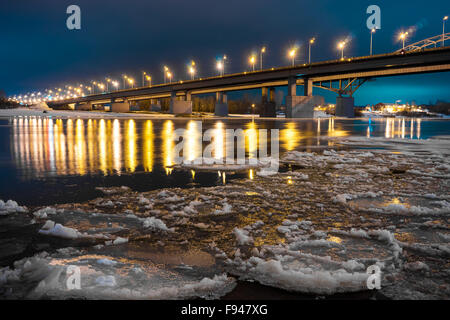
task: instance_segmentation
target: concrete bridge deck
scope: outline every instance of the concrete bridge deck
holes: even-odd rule
[[[318,87],[338,93],[337,108],[343,103],[339,116],[351,116],[353,105],[353,93],[368,78],[450,71],[450,47],[429,49],[418,52],[395,53],[328,61],[248,72],[190,80],[169,83],[92,95],[69,99],[49,102],[50,106],[67,104],[86,105],[87,110],[93,104],[112,104],[116,111],[129,111],[129,102],[150,99],[171,98],[171,113],[190,113],[192,109],[191,96],[197,94],[216,93],[216,111],[222,116],[227,114],[227,92],[262,88],[262,104],[267,106],[267,116],[274,114],[273,91],[274,87],[288,86],[288,94],[286,98],[287,116],[292,117],[309,117],[315,104],[319,104],[321,100],[312,96],[312,87]],[[297,85],[303,85],[303,95],[297,96]],[[338,83],[337,89],[333,83]]]

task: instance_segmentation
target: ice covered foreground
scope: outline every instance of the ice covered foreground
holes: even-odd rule
[[[339,150],[329,149],[319,153],[293,151],[280,160],[281,172],[274,175],[256,175],[251,179],[241,179],[222,186],[185,189],[167,189],[141,193],[124,188],[103,188],[104,197],[83,203],[60,205],[41,211],[37,208],[29,214],[33,222],[54,228],[57,224],[76,230],[76,234],[92,235],[91,244],[79,243],[79,238],[68,240],[81,247],[73,252],[67,249],[44,256],[39,254],[0,271],[1,296],[42,296],[55,297],[63,291],[65,296],[108,298],[185,298],[194,296],[217,298],[232,290],[236,279],[249,280],[295,292],[319,295],[366,290],[367,268],[376,264],[382,271],[381,294],[391,298],[449,298],[450,292],[448,260],[450,256],[448,215],[450,211],[449,181],[450,175],[449,140],[444,137],[439,139],[409,142],[344,138],[334,142],[336,146],[362,146],[373,149]],[[81,274],[88,274],[79,292],[65,292],[61,284],[65,278],[64,269],[57,274],[58,266],[66,266],[72,263],[81,266]],[[31,292],[25,293],[18,289],[22,283],[35,283]],[[181,258],[167,255],[174,247],[187,253]],[[169,259],[162,264],[157,262],[155,257]],[[52,239],[59,234],[41,235]],[[50,216],[54,225],[47,225]]]

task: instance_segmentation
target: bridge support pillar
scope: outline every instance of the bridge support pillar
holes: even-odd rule
[[[222,92],[218,92],[216,93],[215,112],[215,116],[225,117],[228,116],[228,110],[227,93]]]
[[[296,96],[296,78],[291,76],[288,80],[288,94],[286,98],[286,118],[314,118],[314,109],[316,106],[324,104],[324,98],[320,96],[313,96],[312,93],[313,84],[312,80],[308,79],[304,79],[304,96]]]
[[[89,111],[93,110],[93,107],[91,103],[89,102],[85,103],[81,104],[82,103],[75,104],[74,109],[75,110],[85,111]]]
[[[313,81],[309,79],[305,78],[304,81],[304,96],[312,96],[313,94]]]
[[[125,101],[119,103],[119,102],[112,101],[111,104],[110,111],[113,112],[129,112],[130,110],[130,105],[128,101],[127,100],[123,100]]]
[[[276,112],[275,93],[275,88],[271,87],[270,88],[264,87],[262,89],[262,100],[260,114],[261,117],[276,117]]]
[[[170,113],[175,114],[192,114],[192,101],[182,100],[177,100],[175,91],[171,93],[170,104]]]
[[[336,98],[336,104],[335,115],[338,117],[343,117],[352,118],[355,116],[354,111],[354,98],[352,97],[344,97],[340,96]]]
[[[324,105],[324,98],[321,96],[286,96],[286,106],[287,112],[286,116],[289,118],[314,118],[314,108],[319,105]]]

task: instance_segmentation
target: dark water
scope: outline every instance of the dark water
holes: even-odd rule
[[[175,129],[184,128],[188,131],[187,151],[194,156],[200,154],[209,142],[201,143],[194,135],[200,123],[189,119],[160,120],[124,119],[57,119],[49,117],[16,117],[8,119],[0,119],[0,200],[13,199],[24,205],[44,205],[58,203],[83,201],[101,195],[94,187],[101,186],[118,186],[125,185],[139,191],[144,191],[166,187],[189,187],[197,185],[208,186],[224,183],[216,173],[194,173],[170,169],[173,164],[172,151],[175,144],[174,137]],[[314,150],[319,146],[327,146],[335,143],[331,137],[361,136],[412,139],[425,139],[435,136],[450,135],[450,120],[400,119],[365,119],[343,120],[332,119],[310,120],[254,120],[246,118],[225,120],[202,120],[201,127],[203,132],[209,129],[215,129],[214,134],[217,141],[224,140],[225,129],[242,129],[255,135],[246,140],[245,152],[258,149],[259,143],[257,133],[259,129],[279,129],[280,154],[294,150]],[[217,144],[214,151],[215,155],[222,156],[224,144]]]

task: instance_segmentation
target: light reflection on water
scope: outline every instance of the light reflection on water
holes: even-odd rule
[[[185,128],[188,133],[186,144],[187,158],[193,160],[200,156],[209,142],[202,142],[197,130],[200,122],[189,120],[167,120],[69,119],[65,120],[42,117],[18,117],[10,119],[10,152],[16,168],[22,173],[22,178],[28,178],[48,176],[83,175],[100,173],[104,175],[120,175],[124,173],[145,172],[153,172],[156,168],[164,170],[167,175],[171,174],[174,163],[172,150],[175,146],[176,128]],[[262,145],[270,146],[270,137],[259,134],[259,129],[280,129],[280,153],[310,146],[333,144],[322,137],[343,137],[353,135],[376,137],[411,139],[420,139],[422,135],[422,119],[375,119],[342,121],[331,118],[300,121],[259,121],[241,120],[236,122],[230,121],[203,121],[201,130],[213,129],[211,147],[214,158],[221,159],[226,155],[225,133],[227,129],[243,129],[245,134],[245,152],[249,158],[256,158]]]

